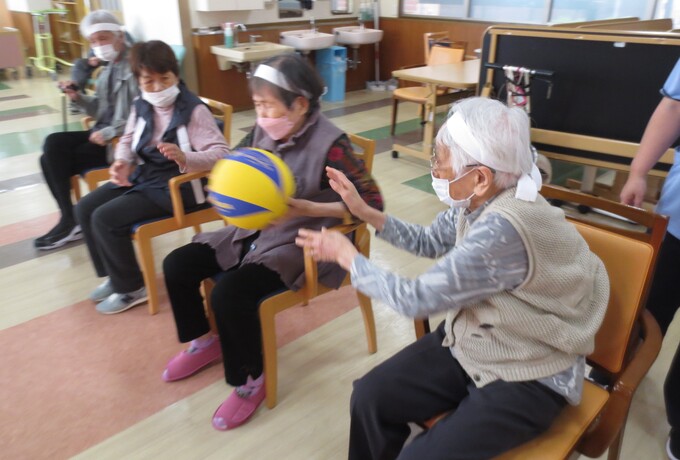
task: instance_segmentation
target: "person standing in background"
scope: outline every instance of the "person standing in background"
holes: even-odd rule
[[[680,147],[676,147],[674,161],[664,183],[656,210],[657,213],[669,216],[669,222],[666,234],[659,253],[657,265],[647,304],[648,309],[656,319],[664,337],[680,305],[680,200]],[[647,175],[652,168],[680,136],[680,61],[679,59],[660,92],[663,97],[649,121],[642,138],[639,149],[631,164],[630,175],[620,194],[621,203],[641,207],[647,186]],[[666,447],[668,457],[672,460],[680,460],[680,342],[664,383],[664,395],[668,421],[671,427]]]

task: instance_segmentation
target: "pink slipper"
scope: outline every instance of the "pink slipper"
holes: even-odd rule
[[[223,431],[235,428],[245,423],[254,413],[265,398],[265,388],[264,384],[255,388],[249,388],[249,384],[253,382],[248,376],[248,383],[243,386],[235,388],[229,397],[219,406],[214,415],[212,420],[212,424],[215,429]]]
[[[216,337],[211,344],[204,348],[196,348],[192,347],[179,353],[169,361],[162,375],[162,379],[167,382],[183,379],[197,372],[217,360],[221,358],[221,350],[219,341]]]

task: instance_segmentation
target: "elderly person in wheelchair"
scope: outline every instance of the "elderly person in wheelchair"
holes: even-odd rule
[[[535,437],[548,428],[565,404],[579,404],[585,370],[585,356],[594,349],[594,337],[604,316],[610,290],[606,268],[559,209],[551,206],[538,193],[541,181],[530,151],[529,118],[521,109],[507,107],[498,101],[472,97],[456,104],[438,134],[432,164],[433,189],[449,209],[439,213],[429,227],[407,223],[365,205],[341,172],[328,168],[331,186],[340,194],[352,214],[375,227],[379,238],[414,254],[438,259],[428,271],[412,280],[379,267],[359,254],[342,234],[328,231],[300,230],[297,244],[309,247],[316,260],[335,261],[351,273],[352,284],[365,295],[380,300],[408,318],[446,312],[446,319],[439,327],[355,381],[351,402],[349,459],[454,459],[491,458]],[[423,422],[442,413],[448,414],[433,427],[404,445],[410,433],[408,422]]]

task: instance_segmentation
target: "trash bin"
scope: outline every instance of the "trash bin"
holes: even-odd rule
[[[328,48],[322,49],[316,51],[316,64],[320,75],[324,81],[327,88],[326,94],[322,96],[322,100],[330,102],[335,102],[344,101],[345,91],[345,76],[347,68],[347,48],[340,46],[332,46]]]

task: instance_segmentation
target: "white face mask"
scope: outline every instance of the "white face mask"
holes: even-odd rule
[[[117,58],[119,53],[112,44],[108,44],[104,45],[91,47],[95,56],[99,59],[103,61],[113,61]]]
[[[151,92],[141,91],[142,98],[154,106],[163,108],[168,107],[174,103],[180,91],[177,85],[173,85],[163,90],[156,92]]]
[[[471,205],[471,200],[475,195],[474,191],[468,198],[458,200],[451,198],[449,190],[449,184],[453,183],[461,179],[474,170],[473,169],[452,180],[437,178],[431,173],[432,177],[432,186],[437,196],[441,202],[453,208],[467,208]]]

